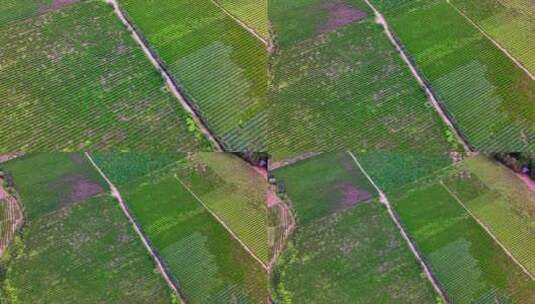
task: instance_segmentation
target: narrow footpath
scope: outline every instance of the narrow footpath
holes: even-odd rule
[[[470,151],[472,150],[468,144],[447,115],[441,106],[435,95],[416,67],[410,59],[408,55],[395,37],[384,17],[368,0],[364,0],[374,13],[376,17],[376,22],[384,27],[385,33],[398,52],[400,53],[402,59],[408,66],[411,72],[423,89],[424,89],[429,101],[446,124],[452,133],[456,136],[457,140],[463,147],[465,151]]]
[[[159,271],[169,287],[172,289],[182,304],[186,303],[185,299],[181,293],[179,288],[171,278],[171,276],[163,265],[163,263],[155,251],[151,246],[147,238],[141,231],[138,224],[130,213],[119,191],[108,178],[98,166],[91,157],[88,152],[85,152],[85,155],[90,162],[108,184],[111,190],[112,195],[118,202],[125,216],[126,216],[141,240],[148,252],[155,262]]]
[[[391,218],[399,230],[409,247],[415,257],[420,264],[426,276],[432,285],[435,290],[439,295],[444,302],[445,303],[449,303],[445,293],[438,282],[434,275],[428,266],[424,261],[412,240],[409,238],[408,234],[404,229],[399,220],[397,215],[393,209],[387,197],[379,187],[375,183],[358,161],[354,154],[349,151],[347,153],[349,154],[361,171],[366,177],[378,192],[380,197],[380,202],[386,207]]]

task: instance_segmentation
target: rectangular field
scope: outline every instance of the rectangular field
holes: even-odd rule
[[[535,283],[507,256],[503,250],[471,216],[463,208],[440,179],[436,177],[434,181],[419,182],[413,189],[400,196],[390,196],[390,200],[394,203],[394,207],[407,230],[416,243],[418,248],[443,287],[451,303],[507,303],[526,304],[535,302]],[[450,176],[445,174],[443,179],[447,180]]]
[[[132,175],[130,170],[119,170],[129,176],[128,182],[122,182],[119,188],[129,208],[176,281],[185,297],[191,303],[228,303],[235,301],[242,303],[262,303],[267,297],[267,275],[262,267],[242,246],[207,210],[190,191],[219,186],[211,183],[213,179],[204,180],[205,176],[194,175],[192,166],[200,169],[201,164],[178,153],[175,163],[166,161],[169,165],[143,169],[145,175],[140,174]],[[111,156],[102,154],[96,158],[98,163],[103,165],[104,171],[129,167],[137,169],[144,165],[136,163],[146,158],[134,156]],[[176,178],[177,174],[192,173],[187,190]],[[113,174],[112,181],[126,181],[120,174]],[[153,155],[148,158],[155,160],[169,157]],[[247,212],[237,211],[236,215],[243,213],[242,219],[247,219]],[[114,161],[121,162],[120,166],[112,165]],[[245,180],[251,176],[244,176]],[[235,204],[233,200],[228,204]],[[125,165],[130,162],[130,166]]]
[[[381,27],[375,23],[373,13],[362,0],[328,2],[319,0],[291,1],[275,0],[270,2],[269,16],[273,26],[275,47],[270,59],[272,81],[269,94],[271,101],[269,116],[269,150],[277,159],[286,158],[308,152],[350,149],[360,152],[372,150],[382,150],[442,152],[458,148],[454,138],[448,139],[449,131],[428,101],[425,94],[389,40]]]
[[[87,149],[142,150],[175,151],[210,150],[210,145],[201,133],[191,126],[191,119],[167,90],[160,76],[114,13],[111,7],[103,1],[84,1],[0,27],[0,130],[0,151],[67,151]]]
[[[384,15],[388,23],[425,77],[460,131],[471,145],[482,152],[511,151],[521,151],[534,150],[535,144],[535,82],[507,56],[462,16],[445,0],[392,1],[372,0]]]
[[[161,59],[185,94],[206,121],[208,126],[230,151],[264,151],[267,124],[265,110],[267,102],[267,52],[262,42],[226,14],[210,0],[163,0],[159,1],[121,0],[119,2],[129,18]]]
[[[278,182],[284,182],[287,195],[292,202],[298,217],[298,227],[289,244],[287,249],[279,260],[272,276],[272,288],[275,300],[281,303],[435,303],[436,294],[426,278],[421,272],[420,267],[385,209],[377,200],[377,194],[350,157],[344,153],[331,153],[278,169],[273,172]]]

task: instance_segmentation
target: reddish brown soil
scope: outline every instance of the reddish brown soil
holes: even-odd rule
[[[49,5],[42,6],[40,9],[40,12],[43,13],[59,9],[65,6],[79,1],[80,0],[53,0],[51,4]]]
[[[345,182],[337,185],[336,189],[342,192],[342,198],[335,207],[335,211],[341,211],[349,208],[359,203],[365,202],[372,198],[371,193],[361,190],[357,188],[353,185],[349,183]]]
[[[51,184],[50,187],[55,188],[60,186],[69,189],[70,192],[67,192],[65,196],[62,200],[62,205],[67,206],[71,204],[88,198],[100,193],[104,191],[103,187],[95,182],[88,179],[85,176],[77,174],[69,175],[62,178],[62,180],[57,183]]]
[[[517,174],[517,175],[528,187],[531,191],[535,192],[535,181],[534,181],[528,176],[524,174]]]
[[[280,202],[280,200],[278,196],[270,189],[268,189],[267,194],[267,202],[268,208],[270,208],[279,204]]]
[[[327,23],[320,28],[320,32],[323,33],[334,31],[341,27],[345,26],[354,22],[364,19],[367,15],[366,13],[355,8],[345,3],[341,2],[335,2],[333,3],[328,3],[323,6],[324,9],[328,11],[328,15],[329,15]]]

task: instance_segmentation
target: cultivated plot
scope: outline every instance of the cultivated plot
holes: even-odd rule
[[[535,7],[531,1],[527,0],[450,0],[450,3],[458,9],[481,28],[484,32],[488,34],[517,59],[533,74],[535,74],[535,51],[533,47],[533,41],[535,41]]]
[[[372,2],[384,15],[386,20],[426,79],[458,129],[475,149],[488,152],[505,151],[523,151],[532,150],[535,146],[535,82],[520,68],[451,5],[445,0],[417,1],[392,1],[374,0]]]
[[[171,303],[174,296],[156,271],[144,248],[114,199],[106,193],[105,184],[81,155],[56,153],[25,156],[2,164],[3,170],[13,178],[14,186],[24,210],[26,224],[10,246],[6,256],[2,260],[3,273],[0,291],[2,303],[94,303]]]
[[[428,180],[421,180],[413,184],[413,188],[402,195],[390,196],[390,200],[408,232],[416,243],[419,250],[444,289],[451,303],[532,303],[535,299],[535,283],[505,252],[498,244],[474,219],[463,207],[450,190],[451,179],[457,172],[453,168]],[[469,194],[478,193],[478,188],[469,189],[458,187],[460,193]]]
[[[209,150],[210,146],[191,119],[167,90],[161,78],[115,15],[111,7],[102,1],[84,1],[18,22],[12,22],[0,28],[0,71],[0,151],[50,151],[90,149],[110,149],[123,150],[134,149],[170,151]]]
[[[213,179],[204,180],[203,176],[197,175],[192,167],[198,168],[201,164],[183,155],[176,155],[175,162],[170,165],[160,165],[168,161],[154,161],[159,164],[151,168],[145,166],[147,174],[134,177],[129,170],[120,171],[131,177],[119,186],[119,190],[135,218],[177,283],[185,299],[191,303],[228,303],[234,301],[241,303],[262,303],[267,297],[267,275],[261,264],[243,247],[238,238],[234,237],[199,200],[193,189],[202,196],[201,188],[218,187],[212,184]],[[119,167],[127,168],[126,163],[131,162],[130,168],[144,167],[136,161],[145,158],[107,155],[100,154],[96,159],[97,163],[102,164],[105,173]],[[231,208],[235,213],[234,218],[241,217],[247,219],[247,210],[242,211]],[[183,174],[191,174],[189,178],[184,177],[184,185],[177,180],[177,176]],[[126,179],[119,174],[112,174],[112,182]],[[150,156],[154,160],[162,160],[168,157]],[[118,161],[121,166],[113,165],[113,161]]]
[[[267,102],[267,51],[265,45],[226,13],[211,0],[166,0],[155,2],[135,0],[121,0],[119,2],[131,21],[161,60],[181,89],[183,94],[192,104],[206,124],[230,151],[264,151],[267,124],[265,110]]]
[[[269,40],[269,31],[268,8],[268,0],[212,0],[219,4],[232,15],[243,22],[261,36],[265,40]]]
[[[21,20],[35,15],[47,13],[54,10],[59,9],[67,5],[78,2],[80,0],[3,0],[0,9],[0,27],[8,23]]]
[[[417,262],[385,209],[377,200],[377,193],[347,153],[330,153],[275,170],[273,174],[292,202],[297,216],[297,229],[277,264],[272,276],[272,289],[275,300],[281,303],[318,303],[333,302],[348,303],[352,302],[367,303],[431,303],[435,301],[436,294],[422,273]]]
[[[388,39],[382,28],[376,24],[373,13],[363,0],[323,2],[319,0],[291,1],[276,0],[270,3],[269,16],[273,26],[275,50],[270,57],[271,74],[273,78],[270,87],[269,138],[268,149],[276,159],[287,158],[307,152],[351,149],[356,151],[389,150],[407,151],[411,150],[440,152],[458,149],[456,141],[429,102],[424,92]]]

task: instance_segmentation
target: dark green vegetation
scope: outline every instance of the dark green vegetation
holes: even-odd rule
[[[268,150],[278,158],[284,158],[310,151],[327,151],[352,149],[359,152],[373,150],[431,151],[440,152],[455,149],[457,144],[447,140],[447,129],[427,100],[426,96],[409,70],[389,41],[382,28],[375,23],[373,13],[362,0],[340,1],[304,0],[300,1],[274,0],[270,3],[269,14],[273,27],[276,50],[271,57],[272,72],[273,77],[269,94],[271,101],[269,118],[270,124]]]
[[[21,20],[38,14],[43,14],[60,8],[66,5],[80,1],[78,0],[2,0],[0,8],[0,27],[8,23]]]
[[[266,124],[267,56],[265,47],[260,41],[209,0],[165,0],[148,2],[140,0],[121,0],[120,3],[130,18],[165,64],[179,85],[206,121],[208,126],[224,143],[229,150],[236,151],[250,150],[262,152],[265,148]]]
[[[128,170],[124,170],[128,178],[121,177],[120,174],[113,173],[112,181],[129,179],[127,183],[123,183],[119,188],[132,213],[178,283],[186,299],[191,303],[230,303],[234,301],[241,303],[262,303],[267,297],[267,276],[260,264],[247,253],[239,242],[232,238],[228,232],[177,179],[175,175],[180,175],[190,187],[202,197],[211,190],[217,190],[222,184],[206,175],[216,174],[212,169],[199,163],[198,155],[188,156],[181,154],[176,156],[176,160],[173,165],[169,165],[168,157],[151,156],[154,165],[147,168],[147,175],[135,177]],[[145,157],[127,156],[114,156],[101,154],[96,162],[104,164],[104,172],[108,167],[112,170],[120,166],[110,165],[115,161],[121,162],[121,167],[127,167],[126,163],[131,162],[129,167],[136,168],[143,165],[139,164]],[[196,169],[206,173],[201,175]],[[217,180],[224,183],[220,176]]]
[[[24,209],[25,218],[30,221],[46,214],[68,206],[74,203],[99,193],[107,191],[107,185],[82,154],[54,153],[42,153],[38,154],[29,154],[0,165],[2,169],[12,176],[15,187],[20,196]]]
[[[535,143],[535,82],[509,58],[444,0],[391,1],[373,0],[403,44],[444,105],[459,129],[473,146],[480,151],[494,152],[499,151],[519,151],[534,150]]]
[[[526,67],[531,73],[535,73],[535,51],[533,47],[533,41],[535,41],[535,5],[529,0],[453,0],[450,2],[467,15],[472,20],[480,26],[483,30],[504,47]]]
[[[0,139],[0,151],[47,151],[91,149],[104,149],[125,150],[132,149],[173,151],[177,150],[210,149],[207,140],[196,130],[188,131],[187,123],[190,119],[178,102],[167,91],[162,79],[108,5],[102,1],[87,1],[0,27]]]
[[[387,213],[386,209],[376,200],[377,194],[347,154],[327,154],[273,171],[279,182],[283,181],[286,187],[286,193],[291,200],[297,213],[298,227],[286,250],[280,259],[272,277],[274,296],[277,303],[435,303],[435,295],[433,289],[421,272],[418,264]]]
[[[413,189],[401,196],[389,196],[396,210],[405,226],[445,290],[452,303],[509,303],[526,304],[535,301],[535,283],[506,255],[502,249],[465,210],[448,190],[452,188],[462,192],[465,199],[476,196],[480,191],[467,181],[461,183],[455,180],[459,178],[453,169],[451,175],[446,172],[430,181],[422,181],[414,185]]]
[[[104,191],[104,182],[97,177],[96,172],[91,172],[83,156],[62,154],[42,154],[24,157],[2,165],[14,177],[15,187],[19,192],[26,215],[26,224],[11,246],[8,258],[2,261],[2,268],[1,303],[169,303],[173,300],[170,291],[154,267],[151,259],[114,199],[100,191]]]

